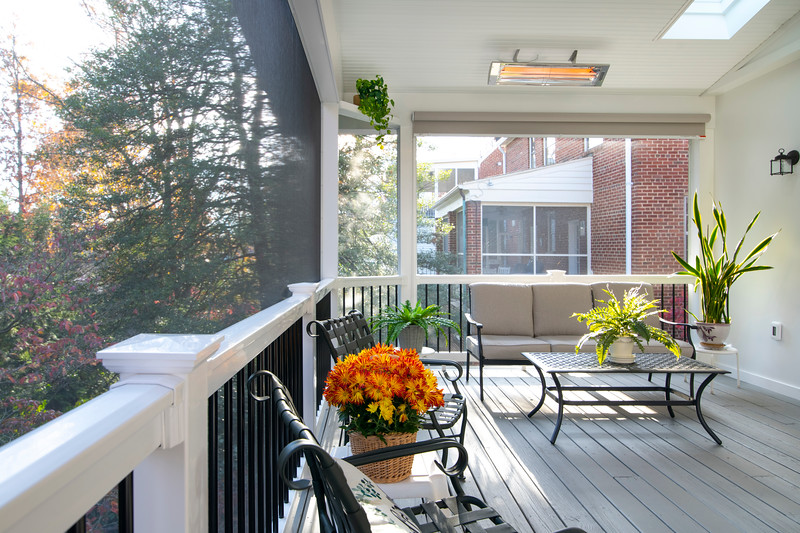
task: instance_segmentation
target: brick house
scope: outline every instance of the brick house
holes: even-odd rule
[[[466,247],[466,274],[542,273],[551,269],[565,270],[570,274],[662,274],[679,269],[670,252],[685,253],[688,182],[688,141],[684,139],[635,139],[531,138],[500,138],[494,149],[479,162],[477,179],[454,187],[439,199],[435,207],[437,217],[444,217],[455,228],[443,242],[444,249],[458,255],[462,269]]]

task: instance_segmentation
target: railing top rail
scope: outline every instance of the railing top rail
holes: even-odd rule
[[[129,384],[115,388],[0,448],[0,522],[3,532],[65,531],[139,463],[163,443],[163,412],[173,404],[173,392],[169,387],[153,384]]]
[[[274,341],[307,312],[313,312],[306,307],[315,304],[331,290],[335,280],[324,280],[318,284],[308,284],[309,293],[304,294],[296,293],[282,301],[217,333],[218,336],[225,336],[220,346],[208,360],[208,396],[210,396],[230,379],[263,350]]]

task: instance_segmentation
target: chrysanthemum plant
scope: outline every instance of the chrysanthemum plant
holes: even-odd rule
[[[333,406],[338,407],[342,430],[357,432],[367,437],[374,435],[381,437],[389,433],[413,433],[419,430],[422,417],[429,409],[443,406],[443,390],[438,388],[436,376],[422,364],[416,351],[397,349],[390,345],[382,344],[339,360],[327,376],[324,398]]]

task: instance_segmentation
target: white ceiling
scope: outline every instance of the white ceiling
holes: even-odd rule
[[[662,94],[696,96],[715,93],[800,57],[800,0],[772,0],[730,40],[664,40],[656,38],[683,9],[685,0],[333,0],[323,6],[328,51],[339,96],[355,92],[355,80],[382,74],[393,93],[534,93],[560,91],[587,91],[593,94]],[[574,48],[578,50],[578,63],[610,63],[608,74],[601,88],[499,87],[486,85],[491,60],[510,60],[519,47],[519,60],[567,61]]]

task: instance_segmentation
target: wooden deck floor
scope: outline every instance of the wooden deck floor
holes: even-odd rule
[[[519,531],[549,532],[568,526],[579,526],[590,532],[736,532],[800,532],[800,402],[745,384],[737,389],[735,379],[725,376],[716,378],[714,395],[706,390],[701,401],[707,422],[724,443],[718,447],[698,422],[693,407],[675,407],[676,418],[672,419],[665,408],[568,407],[556,445],[548,442],[555,424],[555,402],[548,399],[539,413],[530,419],[526,416],[540,396],[539,380],[534,371],[516,367],[488,368],[484,403],[479,402],[477,383],[473,380],[463,388],[470,399],[469,429],[466,442],[471,458],[466,493],[479,495],[504,515]],[[633,385],[640,377],[594,376],[609,383]],[[678,376],[672,385],[685,389],[685,382]]]

